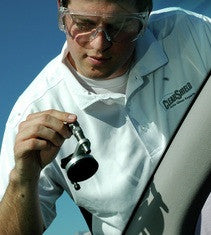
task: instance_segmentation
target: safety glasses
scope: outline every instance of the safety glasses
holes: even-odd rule
[[[103,32],[107,40],[115,43],[128,42],[132,42],[136,40],[141,34],[142,36],[146,27],[149,15],[149,12],[145,12],[128,14],[121,14],[117,15],[109,14],[101,14],[101,15],[93,13],[93,14],[71,12],[69,9],[61,7],[59,11],[59,28],[75,40],[81,45],[88,43],[95,39],[99,33]]]

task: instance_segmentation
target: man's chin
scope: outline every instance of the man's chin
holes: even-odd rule
[[[80,73],[84,76],[91,79],[110,79],[114,77],[113,74],[115,73],[112,71],[104,71],[94,70],[90,70],[92,71],[88,71],[78,72]]]

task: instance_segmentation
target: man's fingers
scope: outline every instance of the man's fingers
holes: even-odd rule
[[[46,116],[44,115],[49,116],[47,115],[52,116],[57,119],[63,122],[71,123],[72,122],[76,121],[77,117],[75,114],[67,113],[69,112],[64,112],[52,109],[48,110],[36,113],[30,114],[28,115],[27,120],[30,120],[36,118],[40,116]]]
[[[45,140],[34,138],[30,139],[28,139],[23,142],[16,143],[14,147],[14,152],[16,153],[17,157],[20,156],[26,156],[29,152],[34,151],[40,151],[49,148],[49,142]]]
[[[30,159],[37,167],[37,160],[34,161],[34,159],[39,159],[39,165],[43,167],[52,161],[58,152],[65,139],[70,137],[71,133],[68,123],[72,123],[77,119],[76,115],[68,113],[55,110],[48,110],[46,111],[40,112],[29,115],[26,120],[20,123],[18,132],[16,136],[16,140],[14,149],[16,158],[23,165],[25,165],[24,170],[28,171],[27,168],[30,163]],[[21,162],[24,158],[25,160]]]
[[[70,118],[69,119],[66,112],[65,116],[66,114],[66,119],[61,120],[53,116],[48,113],[44,112],[40,113],[38,113],[32,114],[28,116],[26,121],[22,122],[19,126],[19,131],[21,131],[21,132],[25,130],[28,132],[28,127],[29,129],[32,125],[34,128],[34,133],[38,132],[39,133],[42,128],[42,126],[54,130],[54,131],[59,133],[63,138],[69,138],[71,135],[70,130],[66,124],[76,120],[76,115],[69,115]],[[67,119],[68,119],[68,121],[67,123]],[[65,120],[66,120],[66,121],[62,121]]]
[[[25,164],[26,169],[28,169],[28,167],[32,167],[33,171],[36,164],[41,169],[44,167],[52,161],[58,152],[60,148],[52,144],[49,141],[35,138],[31,138],[22,142],[17,142],[14,147],[15,156],[19,166],[19,169],[22,169],[24,165]],[[25,163],[23,163],[23,159]],[[36,163],[35,165],[33,164]]]
[[[33,125],[25,127],[26,128],[19,133],[18,132],[17,139],[19,141],[23,141],[36,138],[45,140],[49,141],[54,145],[58,147],[60,147],[63,143],[66,137],[67,138],[69,137],[67,136],[64,137],[61,135],[56,131],[50,128],[44,126],[40,124],[36,124],[38,125]],[[68,135],[68,133],[64,135]],[[59,130],[60,132],[62,131],[60,130]]]

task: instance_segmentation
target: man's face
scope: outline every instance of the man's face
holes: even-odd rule
[[[76,38],[67,35],[67,40],[69,53],[68,58],[73,67],[81,74],[87,77],[96,79],[97,78],[113,78],[124,74],[127,70],[132,57],[134,50],[135,44],[134,42],[124,41],[120,43],[114,43],[106,39],[106,34],[102,31],[98,32],[97,36],[92,40],[85,46],[78,43]],[[71,1],[68,7],[70,11],[79,12],[83,12],[89,14],[93,14],[94,11],[100,14],[112,14],[116,16],[120,14],[124,14],[133,13],[137,11],[129,5],[121,4],[121,6],[111,1],[97,0],[93,0],[89,1],[85,0],[71,0]],[[66,22],[67,26],[68,28],[68,22]]]

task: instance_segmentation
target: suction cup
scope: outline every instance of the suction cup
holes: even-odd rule
[[[83,181],[89,178],[95,174],[98,168],[98,164],[96,160],[90,155],[77,155],[79,156],[74,156],[70,161],[65,168],[66,168],[68,177],[72,182],[78,182]]]
[[[76,183],[79,182],[86,180],[94,175],[98,169],[98,165],[99,166],[97,162],[92,156],[92,155],[87,154],[85,155],[73,155],[73,154],[68,157],[63,159],[62,158],[61,167],[65,169],[66,169],[69,180],[73,183],[76,190],[80,190],[80,186]]]

